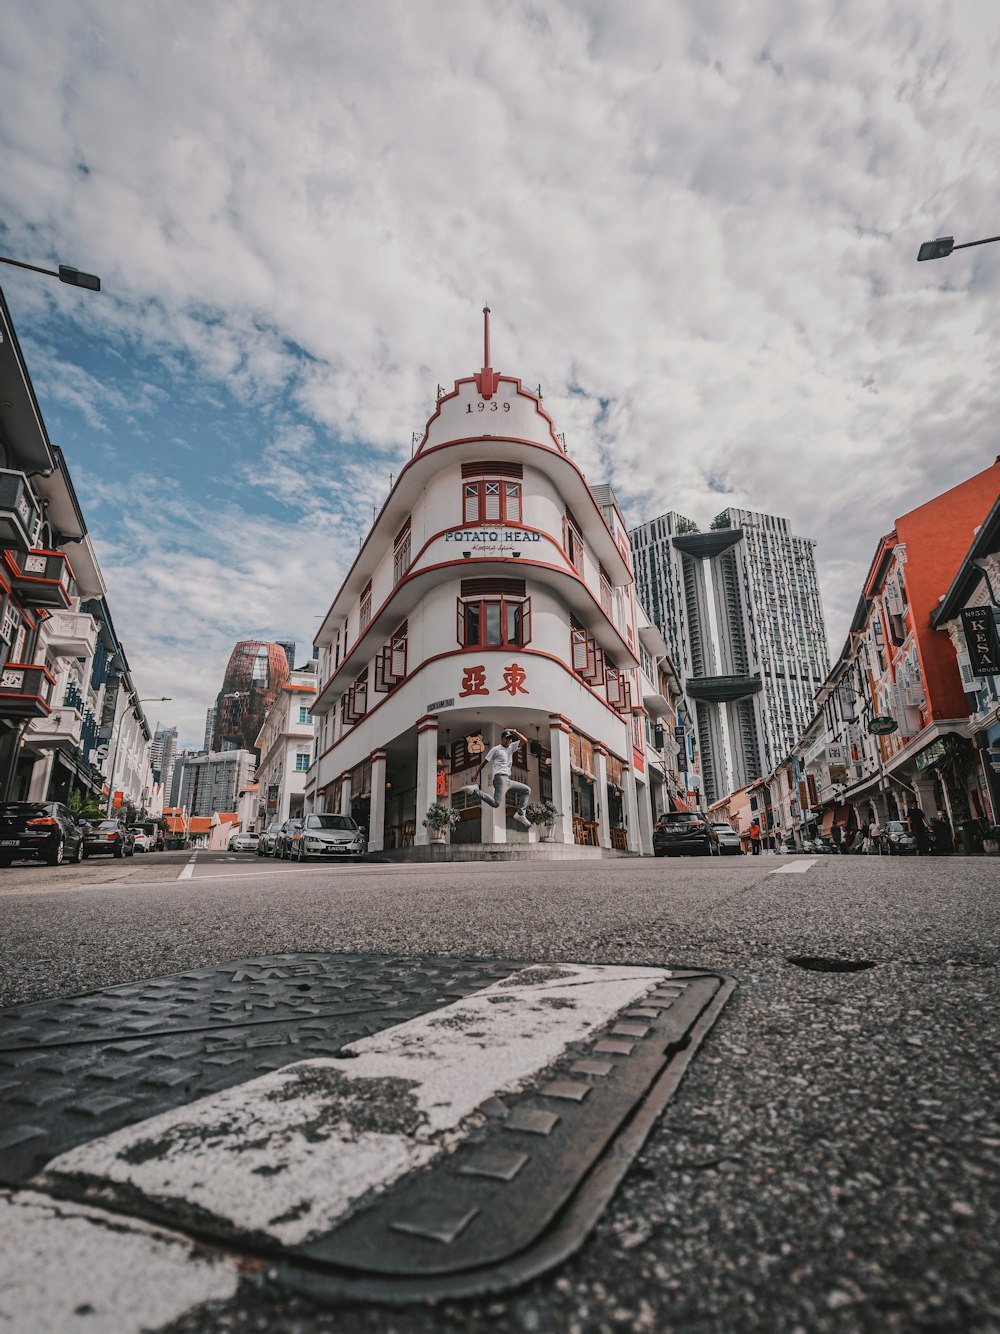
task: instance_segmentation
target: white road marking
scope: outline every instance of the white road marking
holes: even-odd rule
[[[569,1043],[581,1041],[671,976],[669,970],[618,966],[541,965],[523,970],[463,1000],[350,1045],[352,1057],[301,1062],[82,1145],[53,1159],[34,1184],[57,1188],[64,1173],[113,1200],[120,1184],[123,1198],[135,1200],[136,1191],[166,1210],[186,1202],[242,1229],[263,1232],[285,1244],[297,1244],[332,1228],[360,1197],[425,1164],[463,1137],[465,1119],[490,1096],[518,1089],[559,1056]]]
[[[187,864],[181,870],[177,878],[178,880],[192,878],[194,867],[198,853],[194,853]]]
[[[171,1324],[188,1310],[209,1300],[228,1300],[235,1294],[239,1276],[232,1263],[169,1231],[90,1207],[53,1200],[32,1192],[1,1192],[0,1197],[0,1329],[36,1334],[109,1331],[119,1334],[134,1334]]]
[[[776,874],[784,873],[788,874],[803,873],[807,871],[816,864],[816,858],[798,860],[785,864],[769,873]]]

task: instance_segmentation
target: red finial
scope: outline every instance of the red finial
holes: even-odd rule
[[[498,388],[499,380],[499,374],[494,372],[490,364],[490,326],[489,321],[490,309],[487,305],[483,307],[484,320],[484,365],[480,373],[475,377],[481,396],[485,399],[491,398]]]

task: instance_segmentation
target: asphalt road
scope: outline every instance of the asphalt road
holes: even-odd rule
[[[0,1004],[9,1005],[261,954],[301,950],[431,953],[510,959],[656,964],[722,970],[736,979],[737,990],[583,1251],[554,1274],[502,1299],[393,1310],[363,1306],[326,1314],[274,1290],[263,1273],[248,1273],[236,1301],[190,1313],[175,1330],[362,1331],[802,1331],[1000,1331],[1000,987],[1000,860],[819,857],[803,874],[775,873],[793,858],[434,865],[295,866],[240,854],[153,854],[59,869],[23,864],[0,873]],[[873,964],[859,971],[816,971],[793,958]]]

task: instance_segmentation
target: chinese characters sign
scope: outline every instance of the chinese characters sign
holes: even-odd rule
[[[458,698],[465,698],[472,696],[489,696],[491,692],[487,680],[486,668],[480,664],[464,668]],[[501,693],[508,693],[512,698],[520,694],[530,694],[526,686],[527,676],[526,670],[516,662],[512,662],[502,668],[502,679],[497,688]]]

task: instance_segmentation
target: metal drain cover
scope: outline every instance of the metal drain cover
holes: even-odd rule
[[[399,1302],[502,1291],[550,1268],[578,1248],[634,1158],[733,987],[716,974],[656,967],[283,955],[0,1014],[0,1079],[23,1081],[4,1097],[7,1120],[0,1124],[0,1168],[3,1178],[77,1197],[268,1256],[281,1282],[321,1302],[351,1299]],[[274,1031],[275,1048],[250,1045]]]

